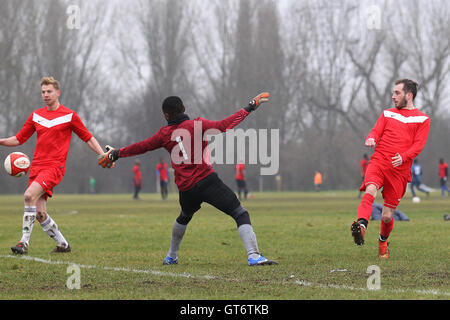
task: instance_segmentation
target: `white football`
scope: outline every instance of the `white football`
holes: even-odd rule
[[[419,197],[415,196],[417,197],[413,197],[412,200],[413,203],[420,203],[420,201],[421,201]]]
[[[25,176],[29,169],[30,165],[30,161],[29,157],[25,154],[21,152],[13,152],[8,155],[5,160],[4,165],[6,172],[10,175],[16,177],[20,177]]]

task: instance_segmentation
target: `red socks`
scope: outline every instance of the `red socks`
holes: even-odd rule
[[[360,219],[364,219],[369,222],[372,212],[373,208],[372,207],[375,199],[371,194],[367,193],[365,193],[358,208],[358,220]]]
[[[380,226],[380,235],[383,239],[387,239],[388,238],[390,234],[393,229],[394,221],[393,217],[389,223],[385,223],[382,219]]]

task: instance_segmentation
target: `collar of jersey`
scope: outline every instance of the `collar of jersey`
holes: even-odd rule
[[[168,121],[168,125],[174,125],[179,124],[185,121],[190,119],[188,115],[184,113],[183,114],[177,115],[175,118]]]

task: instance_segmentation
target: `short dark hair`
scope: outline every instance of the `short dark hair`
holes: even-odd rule
[[[184,113],[185,109],[184,105],[182,101],[179,97],[175,96],[170,96],[166,98],[165,98],[162,105],[162,109],[163,113],[167,113],[171,117],[181,113]]]
[[[405,85],[403,87],[403,89],[406,94],[410,92],[413,94],[413,100],[414,100],[417,94],[418,88],[418,83],[412,80],[408,79],[400,79],[395,82],[395,85],[401,84]]]

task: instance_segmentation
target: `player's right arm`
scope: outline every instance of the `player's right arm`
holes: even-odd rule
[[[24,143],[33,135],[35,131],[35,127],[32,119],[33,117],[33,112],[28,118],[19,132],[14,136],[8,137],[9,138],[0,139],[0,145],[11,147],[15,147],[16,146],[21,145]]]
[[[21,144],[17,138],[16,136],[11,136],[13,137],[5,138],[0,139],[0,145],[6,146],[9,147],[13,147],[17,146]]]
[[[20,145],[24,143],[33,135],[35,131],[35,127],[32,120],[33,114],[31,114],[28,118],[20,131],[14,136],[9,137],[0,139],[0,145],[1,145],[9,147],[14,147]]]

